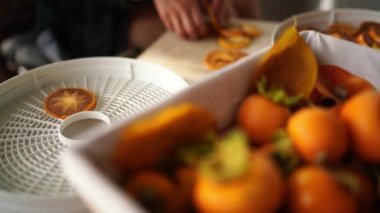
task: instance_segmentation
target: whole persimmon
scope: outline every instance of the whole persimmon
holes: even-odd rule
[[[346,213],[351,213],[356,212],[357,206],[354,197],[349,190],[339,183],[332,173],[331,173],[326,169],[322,167],[313,165],[309,165],[297,169],[289,176],[288,183],[288,196],[289,198],[288,207],[291,213],[319,213],[323,212]]]
[[[374,91],[374,87],[366,80],[349,72],[341,67],[333,65],[320,65],[318,72],[318,80],[333,94],[338,98],[343,99],[350,97],[354,95],[363,91],[369,90]]]
[[[265,154],[255,152],[250,157],[248,171],[242,176],[223,181],[218,181],[206,176],[199,175],[195,183],[194,192],[194,200],[197,209],[204,213],[213,212],[227,213],[234,212],[248,212],[252,213],[273,212],[277,212],[282,204],[284,196],[285,184],[281,172],[275,163]]]
[[[307,107],[301,109],[292,115],[289,120],[287,126],[287,132],[296,151],[304,161],[311,163],[318,163],[323,162],[334,163],[338,163],[342,158],[348,149],[349,143],[346,131],[343,124],[335,114],[330,110],[317,107]]]
[[[355,168],[351,168],[347,167],[349,168],[344,168],[340,173],[342,178],[348,181],[348,184],[352,184],[352,191],[355,199],[358,205],[359,210],[363,212],[373,212],[375,203],[376,203],[376,188],[369,175],[364,171]]]
[[[341,111],[341,117],[348,130],[350,138],[351,137],[353,153],[359,157],[362,161],[373,163],[380,163],[380,96],[377,92],[371,91],[367,91],[356,95],[348,100],[344,105]]]
[[[145,171],[136,174],[129,179],[126,183],[124,187],[126,192],[133,196],[133,197],[139,201],[144,207],[153,212],[178,212],[180,208],[180,203],[177,196],[178,188],[171,180],[162,174],[154,171]]]
[[[273,133],[277,130],[285,126],[287,121],[291,114],[290,110],[286,107],[281,105],[274,102],[262,95],[254,94],[249,96],[244,100],[239,109],[238,114],[238,123],[241,128],[245,131],[249,138],[251,142],[258,145],[262,145],[271,142],[272,140]]]

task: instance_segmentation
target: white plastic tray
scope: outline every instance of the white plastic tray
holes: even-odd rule
[[[62,170],[61,161],[61,155],[69,147],[62,140],[58,132],[62,120],[51,117],[44,112],[43,101],[49,93],[59,88],[74,87],[85,88],[95,93],[97,100],[97,107],[93,110],[101,113],[109,118],[111,124],[135,114],[166,99],[175,93],[187,87],[187,83],[177,75],[163,67],[146,62],[132,59],[111,57],[98,57],[66,61],[41,67],[10,79],[0,84],[0,212],[81,212],[85,210],[70,182],[66,178]],[[89,137],[94,135],[97,129],[84,126],[80,128],[88,130]]]
[[[362,9],[346,9],[335,9],[323,11],[311,11],[297,14],[282,21],[274,30],[272,34],[272,43],[280,36],[285,29],[294,24],[295,18],[296,20],[297,27],[315,27],[320,29],[324,29],[331,25],[335,23],[346,23],[358,27],[362,22],[367,21],[373,21],[380,22],[380,12],[378,11]]]

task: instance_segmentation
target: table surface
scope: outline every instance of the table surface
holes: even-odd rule
[[[173,71],[191,84],[203,78],[212,72],[205,69],[203,62],[204,57],[209,51],[220,48],[217,43],[217,37],[209,38],[197,41],[190,41],[182,39],[170,32],[166,32],[155,42],[138,57],[139,60],[143,60],[161,65]],[[248,47],[242,50],[248,53],[254,53],[262,49],[271,45],[271,36],[273,31],[278,24],[277,22],[264,21],[260,20],[256,20],[234,19],[232,22],[236,24],[243,23],[249,23],[258,26],[263,32],[261,36],[253,40],[252,44]]]

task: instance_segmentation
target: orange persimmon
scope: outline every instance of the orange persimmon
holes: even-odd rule
[[[367,90],[374,90],[374,88],[368,81],[349,72],[341,67],[333,65],[320,65],[318,71],[318,79],[329,91],[332,94],[337,98],[341,99],[345,99],[350,97],[360,92]]]
[[[280,171],[276,164],[265,154],[253,152],[250,157],[248,170],[246,174],[236,178],[224,181],[217,181],[206,176],[198,175],[195,185],[194,192],[194,200],[197,209],[204,213],[213,212],[227,213],[234,212],[251,212],[249,213],[275,212],[279,209],[282,203],[284,194],[284,182]]]
[[[310,47],[298,33],[295,27],[289,27],[274,44],[267,53],[264,54],[261,58],[257,67],[256,74],[252,76],[252,81],[251,86],[255,89],[258,81],[260,78],[265,77],[267,81],[268,88],[282,88],[289,96],[300,96],[305,98],[309,97],[313,89],[314,89],[316,80],[317,80],[318,68],[317,60]]]
[[[252,143],[261,145],[272,141],[272,137],[274,132],[280,128],[285,126],[287,121],[291,114],[290,110],[286,107],[276,103],[265,97],[257,94],[254,94],[249,96],[244,100],[239,109],[238,114],[238,123],[240,127],[244,130],[249,137]]]
[[[296,151],[305,162],[316,163],[321,161],[325,161],[331,163],[338,163],[347,151],[349,144],[347,134],[343,124],[338,117],[331,111],[317,107],[308,107],[299,110],[288,119],[287,130],[288,135],[291,140]]]
[[[153,171],[144,171],[133,176],[127,182],[124,187],[127,192],[140,202],[144,207],[153,212],[178,212],[179,208],[178,196],[177,195],[178,188],[170,179],[163,175],[157,172]]]
[[[319,166],[309,165],[300,168],[292,172],[288,180],[288,193],[289,199],[288,206],[291,213],[319,213],[323,212],[346,213],[353,213],[357,211],[357,206],[354,197],[347,188],[342,185],[336,180],[335,176],[326,169]]]
[[[348,130],[352,143],[352,147],[353,153],[357,156],[362,160],[366,162],[375,163],[380,163],[380,96],[377,92],[373,91],[366,91],[355,96],[349,99],[343,106],[341,113],[341,118],[346,126]]]
[[[122,130],[120,140],[116,145],[111,157],[115,165],[119,168],[125,171],[137,171],[142,169],[149,168],[157,164],[162,160],[173,150],[181,145],[196,143],[202,142],[207,133],[212,132],[216,127],[216,121],[212,113],[200,106],[189,103],[185,103],[166,108],[153,116],[140,120],[134,123]]]

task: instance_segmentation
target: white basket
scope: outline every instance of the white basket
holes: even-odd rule
[[[198,104],[204,107],[214,113],[217,119],[219,127],[226,127],[234,118],[235,112],[241,101],[246,95],[249,88],[252,75],[259,60],[267,49],[264,49],[260,52],[246,57],[233,64],[229,65],[213,75],[193,85],[187,89],[175,95],[170,99],[147,111],[124,120],[117,124],[106,133],[95,140],[76,148],[69,150],[64,158],[64,167],[71,180],[77,185],[78,192],[94,212],[111,212],[115,213],[130,212],[143,212],[144,210],[117,185],[112,172],[112,167],[109,162],[110,154],[116,143],[121,130],[136,120],[156,112],[168,106],[186,101]],[[312,48],[317,57],[318,61],[325,64],[335,64],[355,73],[364,71],[358,75],[368,80],[380,90],[380,73],[377,71],[380,66],[380,54],[369,48],[362,47],[349,42],[314,32],[304,32],[302,35]],[[348,48],[353,55],[341,54],[341,51],[346,52]],[[364,64],[355,63],[355,60],[349,60],[351,56]],[[367,69],[358,69],[363,67]]]
[[[87,89],[95,93],[97,100],[96,113],[106,116],[108,123],[112,124],[133,115],[166,99],[175,93],[187,87],[187,83],[176,74],[160,66],[138,60],[113,57],[97,57],[93,58],[77,59],[44,66],[12,78],[0,84],[0,212],[84,212],[85,208],[80,201],[75,190],[62,171],[61,160],[62,153],[67,150],[69,144],[65,144],[59,131],[61,124],[65,121],[51,117],[44,112],[43,105],[44,100],[49,93],[59,88],[76,87]],[[95,128],[84,126],[80,127],[87,130],[88,138],[94,134]]]
[[[297,27],[314,27],[320,29],[324,29],[331,25],[335,23],[345,23],[353,25],[355,27],[359,27],[362,22],[367,21],[373,21],[380,22],[380,12],[378,11],[362,9],[331,9],[333,10],[321,11],[311,11],[298,14],[288,18],[281,22],[274,30],[272,34],[272,43],[283,33],[285,29],[293,25],[296,18]]]

